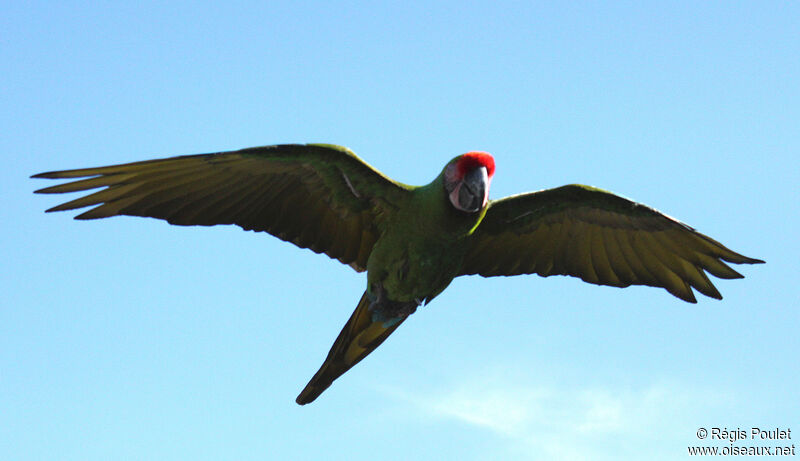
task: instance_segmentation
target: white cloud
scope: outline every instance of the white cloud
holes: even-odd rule
[[[679,383],[656,382],[640,387],[619,386],[568,388],[552,384],[538,386],[533,379],[509,379],[508,374],[498,370],[488,375],[465,382],[445,391],[414,395],[403,392],[390,393],[412,404],[413,408],[433,418],[458,422],[483,428],[505,441],[507,456],[517,459],[579,460],[660,459],[674,459],[683,455],[687,445],[692,444],[694,431],[708,415],[706,410],[732,401],[731,396],[712,389],[690,389]]]

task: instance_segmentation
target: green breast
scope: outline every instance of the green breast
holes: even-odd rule
[[[485,210],[478,213],[468,214],[454,209],[449,203],[442,185],[436,181],[429,185],[416,189],[414,199],[389,222],[375,245],[367,263],[369,284],[381,283],[389,298],[395,301],[410,301],[416,299],[431,299],[444,290],[459,272],[467,249],[464,242],[483,217]]]

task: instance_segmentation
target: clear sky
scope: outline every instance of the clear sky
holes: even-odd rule
[[[2,276],[0,289],[0,460],[209,459],[673,460],[686,458],[698,428],[788,427],[800,438],[798,273],[800,198],[800,6],[793,2],[357,2],[49,2],[4,2],[0,8],[0,146],[5,165],[0,174]],[[365,288],[365,277],[329,258],[238,227],[180,228],[155,220],[123,217],[89,222],[72,221],[73,213],[42,213],[65,198],[31,194],[51,182],[28,178],[38,172],[289,142],[325,142],[345,145],[390,176],[411,185],[429,183],[452,156],[471,150],[491,151],[497,162],[492,198],[576,182],[609,189],[664,211],[746,255],[767,260],[767,265],[737,267],[747,278],[715,283],[726,299],[687,304],[659,289],[598,287],[565,277],[460,278],[311,405],[300,407],[293,400],[319,366]]]

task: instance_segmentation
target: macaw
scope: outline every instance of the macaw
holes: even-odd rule
[[[334,258],[360,272],[367,271],[367,285],[357,307],[337,337],[324,362],[295,401],[302,406],[315,400],[331,383],[373,351],[422,305],[430,302],[458,276],[476,274],[486,277],[525,274],[574,276],[593,284],[614,286],[645,285],[661,287],[684,301],[696,303],[692,288],[711,298],[723,298],[704,272],[723,279],[743,278],[722,261],[739,264],[764,263],[737,253],[679,221],[656,210],[601,189],[576,184],[489,200],[489,188],[495,172],[494,158],[486,152],[469,152],[451,159],[432,182],[424,186],[411,186],[392,180],[343,147],[324,144],[263,146],[220,153],[181,156],[110,166],[40,173],[32,177],[76,180],[42,189],[36,193],[60,193],[104,189],[51,208],[48,212],[95,206],[74,218],[83,220],[123,215],[159,218],[176,225],[236,224],[246,230],[264,231],[300,247]]]

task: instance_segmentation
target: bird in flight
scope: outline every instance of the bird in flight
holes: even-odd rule
[[[411,186],[392,180],[343,147],[324,144],[295,144],[258,147],[219,153],[182,156],[110,166],[40,173],[33,178],[68,179],[72,181],[41,189],[37,193],[61,193],[103,189],[52,208],[48,212],[93,207],[75,219],[94,219],[122,215],[159,218],[176,225],[202,225],[235,224],[246,230],[263,231],[317,253],[323,253],[367,275],[367,287],[356,308],[338,336],[322,365],[296,399],[301,406],[315,400],[331,383],[373,351],[420,306],[433,300],[456,276],[478,274],[485,277],[527,274],[576,276],[589,283],[619,287],[638,285],[661,287],[682,300],[696,303],[692,288],[711,298],[723,298],[705,273],[727,280],[743,277],[724,263],[749,264],[765,262],[738,254],[692,228],[656,210],[601,189],[575,184],[491,200],[487,197],[495,171],[494,157],[484,152],[468,152],[449,161],[438,176],[426,186]]]

